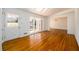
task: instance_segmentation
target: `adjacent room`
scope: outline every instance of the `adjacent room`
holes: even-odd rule
[[[0,51],[79,51],[79,9],[77,8],[0,8]]]

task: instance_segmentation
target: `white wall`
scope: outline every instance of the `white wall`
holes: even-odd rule
[[[70,34],[74,34],[75,30],[73,29],[75,28],[74,25],[75,15],[74,14],[76,13],[72,12],[74,13],[70,13],[68,17],[67,24],[68,22],[67,27],[68,25],[68,31],[66,31]]]
[[[2,14],[1,13],[2,13],[0,8],[0,41],[2,40]]]
[[[0,52],[2,49],[2,11],[0,7]]]
[[[77,40],[78,45],[79,47],[79,9],[75,9],[75,36]]]
[[[61,12],[54,15],[51,15],[49,18],[50,22],[49,26],[51,27],[49,28],[54,28],[54,26],[53,19],[57,17],[67,17],[67,30],[68,34],[74,34],[74,11],[73,10],[71,11],[65,12]],[[59,28],[58,27],[58,29],[59,29]],[[62,28],[61,27],[61,29],[62,29]]]
[[[52,28],[57,29],[65,29],[66,31],[67,27],[67,17],[55,17],[52,21],[51,26]]]
[[[19,15],[19,29],[16,30],[16,28],[14,28],[14,30],[12,31],[13,28],[5,28],[7,30],[5,32],[6,35],[5,36],[8,35],[8,37],[5,37],[5,40],[13,39],[13,38],[21,37],[27,35],[27,34],[24,34],[24,33],[28,33],[29,34],[28,32],[30,31],[28,29],[29,28],[29,24],[28,23],[29,23],[29,20],[31,16],[38,17],[42,19],[42,22],[43,24],[42,24],[43,26],[42,26],[42,30],[44,31],[44,30],[46,30],[45,26],[46,24],[45,24],[46,18],[44,16],[40,16],[41,15],[34,14],[27,11],[21,10],[20,9],[14,9],[14,8],[13,9],[12,8],[10,8],[9,9],[7,8],[7,9],[5,9],[5,14],[7,14],[7,13],[13,13],[13,14]],[[13,33],[13,35],[11,33]],[[17,35],[15,36],[15,34]],[[5,24],[6,24],[6,21]],[[19,31],[19,34],[18,31]],[[7,18],[6,18],[7,19]],[[16,33],[17,33],[17,34]]]
[[[49,21],[48,17],[43,17],[46,19],[42,22],[44,22],[44,30],[49,30]]]

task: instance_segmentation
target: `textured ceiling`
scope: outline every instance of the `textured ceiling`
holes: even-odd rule
[[[26,10],[30,12],[44,16],[49,16],[53,14],[55,14],[62,11],[67,10],[69,9],[67,8],[46,8],[46,9],[44,12],[40,11],[36,11],[35,8],[23,8],[23,10]],[[38,7],[38,9],[39,9],[39,8]]]

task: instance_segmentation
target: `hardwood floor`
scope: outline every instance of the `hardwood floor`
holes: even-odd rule
[[[2,45],[3,47],[3,51],[78,51],[79,50],[78,47],[76,40],[74,36],[75,35],[71,35],[67,34],[66,30],[59,30],[55,29],[55,30],[46,31],[38,33],[28,36],[22,37],[23,38],[18,38],[4,42]]]

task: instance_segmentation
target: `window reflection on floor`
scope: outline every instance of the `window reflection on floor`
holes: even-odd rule
[[[41,42],[41,33],[37,33],[39,34],[30,35],[29,37],[30,39],[30,45],[34,45],[34,43],[37,44],[40,42]]]

